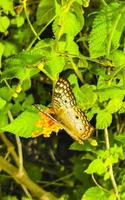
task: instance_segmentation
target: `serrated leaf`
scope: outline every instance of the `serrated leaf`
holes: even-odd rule
[[[7,41],[5,41],[4,44],[5,48],[4,49],[4,56],[7,57],[8,57],[17,53],[17,47],[14,43]]]
[[[100,56],[109,55],[111,51],[112,51],[118,48],[119,47],[119,43],[122,32],[125,25],[125,14],[124,12],[125,6],[117,3],[113,3],[111,4],[106,6],[100,11],[98,13],[94,20],[93,26],[92,30],[90,34],[89,41],[90,53],[91,57],[96,58]]]
[[[77,44],[73,41],[69,39],[67,42],[63,41],[59,41],[58,44],[59,52],[65,53],[66,52],[73,55],[78,56],[79,54],[79,48]]]
[[[88,151],[93,152],[95,151],[95,147],[90,144],[89,139],[88,141],[84,141],[84,143],[82,144],[77,143],[79,142],[74,142],[70,147],[69,149],[71,150],[80,151],[85,151],[90,152]]]
[[[14,120],[8,125],[2,128],[1,130],[3,131],[7,131],[22,137],[29,138],[27,137],[32,137],[32,132],[37,129],[38,129],[35,125],[35,124],[39,118],[39,115],[37,113],[28,111],[25,111],[21,114]]]
[[[97,99],[97,95],[94,91],[96,88],[94,85],[84,84],[80,89],[83,95],[83,98],[80,100],[83,101],[84,105],[86,105],[86,109],[93,107],[93,106],[95,103]]]
[[[100,158],[93,160],[89,165],[85,172],[88,174],[91,174],[96,173],[100,175],[106,172],[107,170],[106,166],[105,165],[102,161],[102,159],[98,159]]]
[[[10,100],[12,96],[12,91],[7,87],[1,87],[0,90],[0,97],[7,101],[11,101]]]
[[[48,23],[48,21],[50,21],[53,17],[55,14],[55,1],[53,0],[46,0],[48,1],[44,0],[41,0],[39,3],[37,10],[36,17],[37,21],[36,21],[38,25],[40,25]]]
[[[0,109],[1,109],[5,106],[6,102],[5,100],[0,97]]]
[[[81,200],[97,200],[95,199],[100,200],[106,200],[110,198],[108,198],[110,194],[111,193],[108,193],[98,187],[92,187],[88,189],[82,197]],[[117,200],[115,198],[111,200]]]
[[[108,112],[106,111],[108,110],[101,110],[97,113],[96,120],[96,128],[99,129],[103,129],[109,127],[112,121],[112,115]]]
[[[13,0],[0,0],[0,7],[3,9],[4,13],[9,14],[9,13],[14,16],[15,14],[14,9]]]
[[[58,56],[55,52],[51,52],[48,58],[47,64],[46,62],[44,69],[51,75],[51,78],[52,76],[55,81],[58,76],[61,71],[62,73],[63,68],[65,64],[65,60],[64,57]]]
[[[123,88],[117,87],[113,86],[115,87],[110,87],[99,89],[98,88],[97,93],[99,96],[100,103],[101,102],[111,99],[109,98],[113,99],[114,97],[114,99],[116,98],[120,98],[120,99],[124,98],[125,93],[125,89]]]
[[[121,98],[113,98],[115,99],[111,99],[108,103],[107,107],[106,108],[108,112],[113,113],[117,112],[122,106],[123,101],[122,100]]]
[[[78,13],[74,13],[70,11],[64,12],[66,11],[62,9],[62,11],[60,8],[60,11],[59,16],[57,16],[53,24],[53,31],[56,37],[60,36],[60,38],[63,34],[67,34],[68,38],[70,38],[72,41],[73,39],[81,29],[83,25],[83,16],[81,21],[81,18],[78,17],[81,16],[81,10],[79,10],[79,15],[76,14]]]
[[[4,32],[2,33],[6,32],[10,24],[10,21],[8,17],[6,16],[0,16],[0,32]]]
[[[125,53],[123,51],[117,50],[116,51],[112,53],[110,57],[112,60],[113,64],[115,67],[119,67],[123,66],[124,68],[125,64]]]
[[[25,20],[23,16],[17,16],[17,17],[11,20],[11,24],[16,25],[18,27],[20,27],[24,24]]]

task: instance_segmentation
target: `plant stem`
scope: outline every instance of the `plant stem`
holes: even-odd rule
[[[77,66],[74,62],[72,58],[69,58],[70,61],[75,72],[78,77],[83,84],[85,83],[85,80],[84,80],[82,75]]]
[[[39,41],[40,39],[40,38],[36,32],[30,21],[29,17],[27,13],[26,6],[26,1],[28,0],[23,0],[23,5],[25,14],[29,25],[32,31]]]
[[[21,185],[25,186],[31,193],[34,197],[36,197],[40,200],[57,200],[57,198],[51,194],[52,193],[47,192],[39,186],[32,181],[28,176],[26,172],[23,173],[23,176],[19,176],[18,169],[18,168],[14,166],[7,161],[1,156],[0,157],[0,169],[3,170],[9,174],[15,181]]]
[[[106,4],[105,0],[101,0],[102,4],[105,6],[107,6],[107,2]]]
[[[19,164],[19,175],[22,176],[23,174],[23,157],[22,148],[22,144],[20,139],[19,136],[16,135],[16,137],[15,135],[18,150]],[[13,117],[11,112],[9,110],[8,112],[8,116],[10,120],[11,123],[13,121]]]
[[[14,146],[8,139],[3,132],[3,134],[2,134],[1,132],[0,137],[1,139],[7,147],[8,151],[12,156],[17,166],[19,166],[19,162],[18,157],[14,149],[15,149]]]
[[[120,198],[117,185],[115,179],[113,171],[113,167],[112,163],[109,167],[109,171],[110,177],[112,184],[113,187],[116,195],[117,200],[120,200]],[[106,129],[105,127],[104,132],[106,145],[106,149],[109,150],[110,148],[109,135],[107,127]]]

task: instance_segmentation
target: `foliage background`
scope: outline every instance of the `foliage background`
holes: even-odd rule
[[[125,159],[124,153],[125,149],[125,62],[125,35],[124,31],[125,21],[125,5],[124,1],[112,0],[48,0],[24,1],[14,0],[0,0],[0,66],[1,70],[0,93],[0,149],[1,153],[0,160],[0,198],[5,200],[8,199],[58,199],[62,200],[73,199],[89,200],[102,199],[108,200],[125,199],[125,171],[124,167]],[[91,139],[87,141],[82,145],[75,142],[63,131],[59,132],[58,137],[54,134],[49,138],[44,138],[41,136],[37,138],[32,138],[33,131],[38,131],[42,133],[43,127],[39,129],[36,124],[40,117],[38,111],[33,108],[33,104],[38,103],[46,106],[51,103],[52,90],[59,76],[67,77],[71,84],[78,106],[84,111],[96,130]]]

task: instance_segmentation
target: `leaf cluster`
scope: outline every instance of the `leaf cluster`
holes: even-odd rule
[[[125,48],[125,5],[124,1],[106,0],[108,1],[70,0],[48,0],[28,1],[0,0],[0,7],[1,11],[0,20],[0,33],[1,37],[0,44],[0,127],[1,135],[7,133],[9,138],[15,139],[13,135],[23,137],[22,141],[24,152],[24,164],[29,170],[28,174],[34,181],[38,181],[46,188],[60,198],[60,200],[77,199],[85,200],[104,199],[114,200],[125,199],[125,184],[124,167],[125,139],[124,135],[125,131]],[[36,110],[33,105],[38,103],[45,107],[51,104],[53,90],[56,82],[61,75],[69,80],[78,106],[82,109],[95,128],[95,132],[90,140],[86,141],[81,145],[74,142],[65,134],[54,135],[47,139],[40,137],[32,139],[33,131],[43,131],[43,127],[37,127],[36,124],[39,119],[39,111]],[[4,172],[0,177],[0,181],[2,185],[1,192],[1,199],[7,199],[11,196],[11,192],[6,192],[4,188],[4,184],[9,182],[9,178],[4,178]],[[2,142],[1,153],[5,157],[5,147]],[[113,186],[112,176],[114,176],[116,187]],[[21,195],[21,199],[29,199],[25,195]],[[17,199],[18,194],[14,193],[16,195],[11,199]],[[114,168],[115,173],[111,172],[110,168]],[[42,164],[42,170],[39,168]]]

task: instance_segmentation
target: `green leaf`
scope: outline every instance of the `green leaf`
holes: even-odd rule
[[[4,51],[5,47],[4,47],[3,43],[0,42],[0,69],[1,67],[1,61]]]
[[[18,27],[20,27],[24,24],[25,20],[23,16],[17,16],[17,17],[11,20],[11,24],[16,25]]]
[[[46,0],[48,1],[44,0],[40,0],[37,10],[36,17],[37,21],[36,21],[38,25],[46,24],[47,23],[54,17],[55,13],[55,1],[53,0]]]
[[[113,113],[117,112],[119,110],[121,110],[119,109],[123,106],[122,105],[123,102],[121,98],[113,98],[115,99],[111,99],[108,103],[107,107],[106,108],[108,112]]]
[[[106,165],[101,161],[103,160],[98,158],[94,160],[89,164],[89,165],[85,172],[88,174],[91,174],[96,173],[100,175],[106,172],[107,170]]]
[[[98,187],[92,187],[88,189],[82,197],[81,200],[109,200],[109,196],[111,195],[112,196],[113,194],[114,198],[111,199],[110,197],[110,200],[116,200],[115,193],[114,195],[112,191],[112,194],[106,192],[102,189]]]
[[[79,54],[79,48],[77,44],[73,41],[69,39],[67,42],[63,41],[59,41],[58,44],[58,46],[60,54],[63,53],[65,54],[66,53],[72,54],[76,56],[80,55]]]
[[[97,93],[99,97],[99,101],[101,102],[111,99],[120,98],[118,99],[123,99],[125,94],[125,89],[121,87],[113,86],[115,87],[103,87],[99,89],[96,90],[96,94]]]
[[[27,73],[26,69],[24,68],[18,68],[20,67],[16,68],[14,67],[16,66],[14,66],[10,68],[6,68],[6,69],[2,74],[2,80],[16,78],[20,78],[18,79],[24,78],[24,77]]]
[[[117,135],[115,133],[114,138],[116,142],[117,143],[119,144],[117,145],[122,145],[125,149],[125,132],[122,133]]]
[[[0,0],[0,7],[3,9],[4,13],[8,15],[10,13],[13,17],[15,14],[14,9],[13,0]]]
[[[7,125],[8,123],[8,117],[6,113],[2,110],[2,112],[0,109],[0,128],[1,128]]]
[[[5,106],[6,102],[5,100],[0,97],[0,109],[1,109]]]
[[[1,32],[5,33],[7,30],[10,24],[10,21],[8,17],[6,16],[0,16],[0,32]]]
[[[42,51],[39,50],[41,49],[36,48],[36,49],[34,48],[30,51],[21,52],[20,54],[19,54],[15,56],[10,58],[11,59],[7,59],[6,67],[2,74],[2,80],[4,79],[8,79],[17,78],[21,80],[21,82],[26,79],[28,79],[33,75],[31,75],[34,70],[36,74],[37,72],[38,74],[38,69],[34,69],[36,70],[26,66],[33,65],[34,65],[38,63],[38,61],[42,59]]]
[[[1,87],[0,90],[0,97],[7,101],[11,101],[10,100],[12,96],[12,91],[7,87]]]
[[[67,12],[65,7],[65,9],[60,7],[59,13],[57,14],[59,14],[56,18],[53,24],[53,31],[55,36],[59,39],[60,39],[63,34],[67,34],[67,37],[71,39],[69,40],[73,40],[74,38],[81,29],[82,29],[84,21],[83,18],[82,11],[81,7],[77,4],[74,4],[74,9],[72,6],[72,11],[68,10]]]
[[[96,151],[96,147],[92,146],[89,141],[84,141],[84,143],[82,144],[77,143],[79,142],[74,142],[70,147],[69,149],[72,150],[79,151],[83,151],[92,152]]]
[[[115,143],[114,146],[109,149],[104,151],[105,150],[98,150],[97,155],[98,153],[98,157],[102,160],[103,160],[103,162],[106,168],[110,166],[111,164],[118,163],[120,159],[123,160],[124,160],[125,157],[124,154],[122,146],[117,146]]]
[[[108,110],[101,110],[97,113],[96,120],[96,128],[99,129],[103,129],[109,127],[112,121],[112,115],[111,114],[106,111]]]
[[[123,66],[124,68],[125,64],[125,53],[123,51],[117,50],[116,51],[112,53],[110,57],[112,60],[114,66],[117,67]]]
[[[25,111],[21,114],[14,120],[8,125],[2,128],[1,130],[3,131],[7,131],[22,137],[29,138],[27,137],[32,137],[32,132],[38,129],[35,125],[36,121],[38,121],[39,117],[38,113],[33,112],[29,111]]]
[[[116,50],[119,46],[120,45],[119,43],[123,29],[125,25],[125,14],[124,9],[125,11],[125,5],[121,5],[117,3],[113,3],[111,4],[106,6],[100,11],[98,13],[94,20],[93,26],[92,30],[90,34],[89,40],[90,54],[92,58],[95,58],[106,55],[109,55],[111,51]]]
[[[4,48],[5,46],[4,51],[4,56],[7,57],[11,56],[17,53],[17,47],[14,43],[7,41],[5,42],[4,43]]]
[[[32,94],[28,95],[22,105],[22,108],[25,109],[29,107],[30,105],[34,104],[34,99]]]
[[[63,68],[65,64],[65,59],[63,57],[59,56],[54,52],[50,52],[50,54],[48,58],[48,62],[46,63],[44,69],[45,67],[45,69],[53,78],[54,79],[56,80],[60,72],[62,72]]]
[[[79,88],[78,81],[75,75],[73,74],[71,74],[68,79],[69,79],[69,80],[73,86],[73,92],[76,98],[76,100],[79,106],[85,110],[86,108],[86,110],[92,107],[93,107],[93,106],[95,103],[97,99],[97,94],[93,91],[97,88],[93,85],[85,84]]]
[[[18,200],[16,196],[5,196],[4,198],[3,196],[1,200]]]
[[[93,107],[93,106],[95,103],[97,99],[97,94],[93,91],[97,88],[93,85],[85,84],[79,89],[81,90],[83,95],[82,96],[83,98],[81,100],[84,104],[86,108],[87,109]]]
[[[17,100],[12,107],[11,111],[12,109],[12,113],[13,117],[17,116],[22,110],[22,106],[21,105]]]

